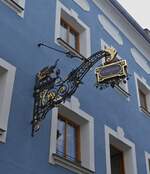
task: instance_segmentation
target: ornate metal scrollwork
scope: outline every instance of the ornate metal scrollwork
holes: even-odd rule
[[[99,51],[83,61],[77,68],[73,70],[68,74],[67,78],[63,79],[60,76],[60,71],[57,67],[58,59],[55,64],[55,65],[49,67],[49,66],[46,67],[41,70],[36,76],[36,80],[34,90],[34,108],[33,112],[32,129],[32,137],[40,128],[40,124],[41,122],[45,117],[48,111],[62,102],[69,98],[74,94],[78,87],[81,83],[81,81],[86,74],[94,64],[100,60],[100,59],[105,58],[105,63],[104,67],[99,66],[96,70],[97,83],[97,87],[100,86],[100,89],[105,88],[111,85],[112,86],[115,84],[119,83],[121,79],[125,78],[128,75],[126,74],[121,75],[121,73],[117,76],[113,75],[112,77],[108,78],[103,81],[100,80],[101,73],[100,73],[102,69],[106,68],[105,66],[109,67],[109,64],[112,65],[117,54],[115,50],[111,48],[107,48],[106,50]]]

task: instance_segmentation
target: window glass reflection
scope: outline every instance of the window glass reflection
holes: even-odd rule
[[[76,138],[75,134],[76,136],[75,129],[73,126],[69,125],[67,125],[67,155],[72,158],[73,161],[76,157],[76,145],[75,147],[76,143],[76,139],[75,136]]]
[[[64,137],[65,133],[65,122],[61,120],[58,120],[58,124],[57,129],[58,127],[57,132],[57,144],[56,149],[57,153],[62,154],[63,156],[64,152],[65,148],[64,149],[65,145],[65,141]]]

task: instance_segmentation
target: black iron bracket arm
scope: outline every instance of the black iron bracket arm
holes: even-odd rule
[[[49,110],[63,102],[68,98],[69,98],[74,94],[81,83],[81,81],[89,70],[90,70],[93,65],[103,58],[105,58],[105,62],[110,63],[115,58],[117,53],[114,49],[109,49],[108,47],[108,49],[100,51],[97,52],[88,58],[83,61],[77,68],[71,71],[65,79],[60,78],[60,71],[57,67],[58,59],[56,62],[53,66],[48,66],[44,68],[38,73],[37,72],[34,90],[34,108],[33,112],[32,129],[32,137],[40,128],[41,121],[45,118],[46,115]],[[109,79],[109,83],[107,79],[107,83],[104,81],[103,83],[99,83],[100,86],[105,83],[106,85],[104,86],[108,86],[108,82],[112,87],[115,83],[119,83],[119,82],[122,77],[123,76],[117,76],[117,78],[113,78]]]
[[[42,46],[55,51],[66,55],[68,57],[73,58],[77,58],[83,61],[87,59],[82,55],[79,53],[78,53],[80,56],[77,55],[71,51],[64,51],[53,47],[41,42],[41,43],[38,44],[38,47],[42,47]],[[69,44],[68,46],[70,47]]]

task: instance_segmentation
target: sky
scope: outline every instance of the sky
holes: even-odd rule
[[[128,12],[137,22],[139,24],[143,27],[141,28],[148,28],[150,31],[150,0],[141,0],[143,1],[139,0],[117,0]]]

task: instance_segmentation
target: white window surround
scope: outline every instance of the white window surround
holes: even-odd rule
[[[87,0],[81,0],[83,1],[79,0],[72,0],[75,2],[85,11],[88,11],[86,12],[90,11],[90,6]]]
[[[101,14],[101,16],[99,13],[98,18],[98,19],[100,23],[103,27],[109,34],[119,45],[123,45],[123,40],[119,31],[109,20],[108,18],[107,20],[107,17]]]
[[[0,127],[1,131],[0,136],[0,142],[1,142],[5,143],[6,139],[7,129],[9,114],[10,110],[11,100],[13,88],[13,84],[14,84],[16,68],[12,65],[1,58],[0,59],[0,96],[1,100],[0,105]]]
[[[146,168],[147,174],[150,174],[150,153],[146,152],[145,151],[145,156]]]
[[[123,94],[123,96],[126,96],[128,101],[130,100],[129,95],[130,97],[128,85],[128,81],[125,82],[127,83],[122,82],[118,85],[120,86],[115,86],[116,91],[120,93],[121,94]],[[104,49],[109,47],[113,47],[111,44],[111,46],[102,39],[100,41],[101,45],[101,49],[104,50]],[[102,65],[105,61],[105,58],[102,59]],[[122,58],[121,58],[118,54],[117,57],[119,59],[124,59]]]
[[[94,172],[95,171],[94,152],[94,121],[93,117],[88,114],[79,108],[80,104],[77,98],[73,96],[72,96],[70,101],[71,102],[67,101],[58,108],[54,108],[52,111],[51,129],[50,144],[49,161],[50,162],[48,163],[61,165],[63,167],[73,171],[77,173],[90,174]],[[58,113],[59,113],[67,117],[71,120],[79,125],[80,125],[80,136],[81,160],[81,167],[80,165],[76,165],[71,162],[67,162],[69,161],[55,155],[56,153],[56,141],[57,127]]]
[[[135,48],[131,48],[131,53],[136,63],[148,74],[150,74],[150,62],[147,61],[149,60],[146,60],[142,54]]]
[[[137,174],[136,154],[135,148],[135,144],[128,139],[124,137],[124,132],[122,128],[118,127],[117,126],[117,131],[115,131],[109,127],[105,125],[105,138],[106,156],[106,174],[111,174],[111,170],[110,153],[110,144],[114,145],[117,149],[119,149],[123,151],[125,166],[125,173],[128,174]]]
[[[148,104],[147,105],[148,109],[147,107],[149,113],[150,111],[150,87],[147,83],[146,79],[144,77],[140,77],[137,73],[134,72],[135,81],[137,96],[137,98],[139,110],[140,111],[142,112],[142,110],[140,106],[141,106],[140,101],[139,92],[138,88],[139,90],[139,83],[141,83],[144,87],[144,89],[142,89],[147,91],[146,98]]]
[[[19,16],[23,17],[24,15],[25,0],[0,0],[3,2],[9,7],[16,12]]]
[[[60,18],[62,17],[71,24],[74,28],[75,29],[80,33],[80,52],[84,57],[88,57],[91,56],[91,43],[90,32],[90,28],[80,19],[78,14],[72,9],[69,9],[62,4],[59,0],[57,0],[56,3],[56,11],[55,28],[55,43],[59,45],[61,44],[56,40],[59,38],[60,38]]]

